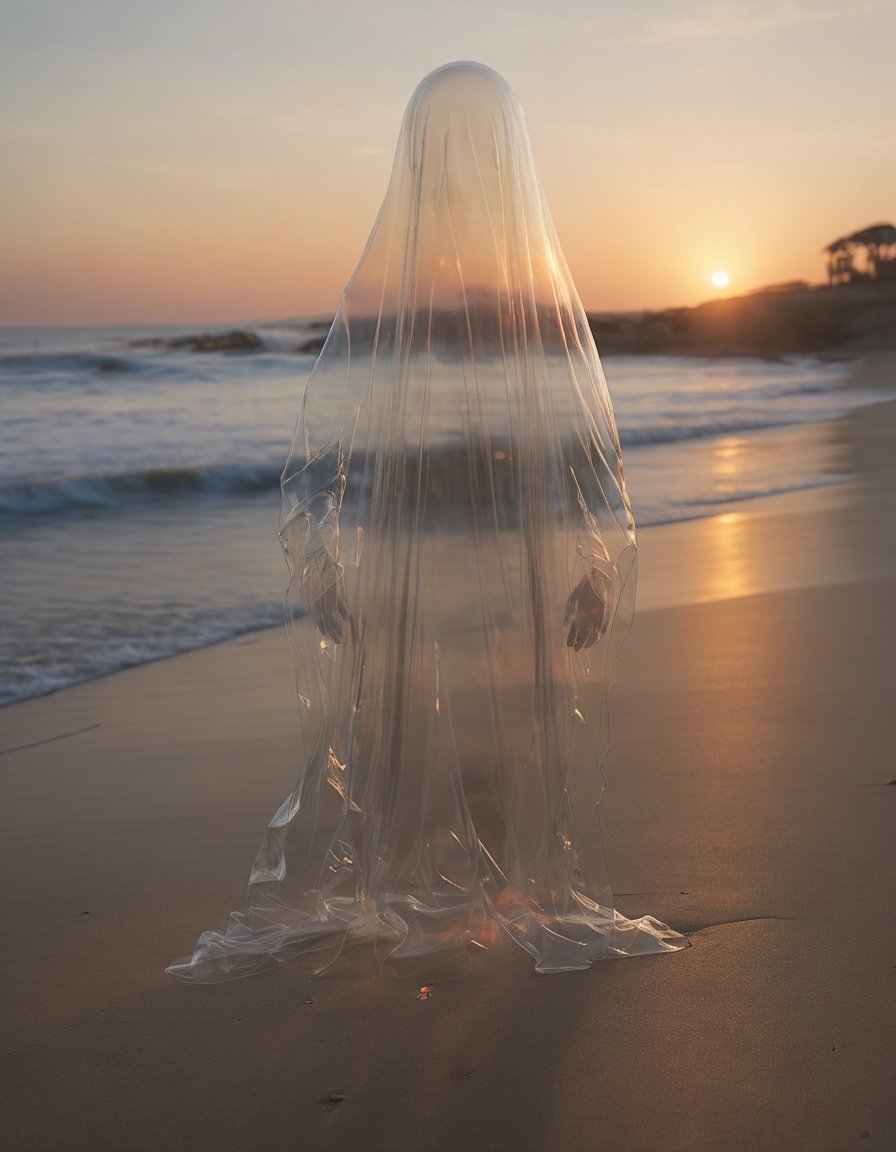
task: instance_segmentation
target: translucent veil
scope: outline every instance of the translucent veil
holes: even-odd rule
[[[407,108],[385,201],[311,377],[282,483],[281,539],[291,574],[285,615],[295,662],[302,730],[298,785],[273,818],[251,873],[247,912],[233,914],[224,933],[204,932],[193,955],[168,969],[183,979],[214,982],[302,952],[320,969],[352,938],[374,938],[381,959],[403,971],[468,960],[470,948],[513,938],[545,972],[586,968],[594,959],[678,949],[684,940],[652,917],[629,921],[613,910],[597,818],[607,746],[606,699],[619,646],[630,622],[635,586],[636,540],[610,398],[594,343],[543,198],[521,109],[503,79],[482,65],[463,63],[440,68],[421,83]]]

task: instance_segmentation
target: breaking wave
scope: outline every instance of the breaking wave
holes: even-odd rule
[[[137,502],[155,501],[193,495],[247,495],[278,488],[282,465],[278,462],[265,464],[213,465],[197,468],[166,468],[148,469],[130,473],[77,475],[53,479],[20,482],[0,488],[0,517],[32,516],[65,511],[117,507]]]

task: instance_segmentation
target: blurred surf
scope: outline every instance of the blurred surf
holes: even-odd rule
[[[0,704],[21,699],[278,622],[287,577],[277,542],[278,479],[289,448],[300,393],[326,330],[325,322],[309,319],[246,325],[204,341],[202,328],[64,329],[0,329],[0,611],[4,620]],[[627,478],[639,527],[709,515],[727,503],[829,483],[842,476],[843,464],[822,422],[881,397],[842,386],[850,365],[801,359],[783,361],[618,357],[605,361],[625,455]],[[452,413],[444,411],[445,461],[450,463]]]

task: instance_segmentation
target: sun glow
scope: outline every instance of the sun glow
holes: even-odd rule
[[[713,272],[710,279],[712,284],[716,289],[721,290],[727,288],[730,282],[730,278],[728,272],[721,270]]]

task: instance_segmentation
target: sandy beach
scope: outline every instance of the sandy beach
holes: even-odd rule
[[[617,907],[628,916],[650,912],[691,935],[692,948],[673,955],[597,963],[589,972],[540,977],[516,947],[477,957],[472,976],[438,985],[422,1000],[416,984],[382,976],[361,949],[313,981],[298,960],[213,988],[180,985],[163,968],[241,904],[248,869],[269,818],[294,783],[295,705],[287,649],[280,630],[258,633],[11,706],[0,713],[5,1146],[18,1152],[292,1149],[335,1152],[523,1152],[697,1149],[829,1150],[894,1147],[894,929],[896,585],[892,522],[896,405],[883,403],[846,417],[833,428],[857,477],[846,484],[732,507],[719,516],[642,532],[639,607],[612,703],[613,740],[602,820]]]

